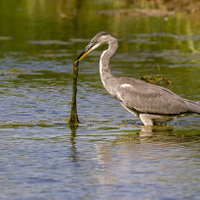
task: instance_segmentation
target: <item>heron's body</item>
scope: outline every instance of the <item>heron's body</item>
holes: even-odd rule
[[[118,47],[117,39],[109,34],[104,32],[100,32],[94,37],[86,48],[83,52],[77,59],[79,61],[85,57],[90,52],[103,44],[108,43],[109,46],[108,49],[103,52],[101,56],[99,65],[101,80],[106,90],[114,97],[115,97],[126,110],[140,118],[144,125],[153,125],[156,123],[163,123],[169,121],[178,116],[195,113],[200,115],[200,103],[184,99],[165,88],[147,83],[143,81],[137,79],[126,77],[119,77],[121,78],[114,77],[110,70],[109,64],[111,59],[114,55]]]

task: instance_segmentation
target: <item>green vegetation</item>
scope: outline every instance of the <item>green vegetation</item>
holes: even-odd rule
[[[76,98],[77,90],[77,86],[78,70],[78,66],[79,62],[77,60],[75,63],[74,61],[73,68],[73,90],[71,108],[71,112],[70,117],[68,123],[71,126],[77,126],[79,122],[77,113]]]

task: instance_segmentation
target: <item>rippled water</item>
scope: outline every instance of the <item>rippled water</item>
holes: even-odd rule
[[[100,81],[97,67],[100,54],[104,48],[99,49],[83,60],[79,65],[80,69],[78,84],[78,113],[81,123],[77,130],[71,130],[67,124],[70,113],[70,106],[72,90],[72,63],[97,31],[107,30],[119,38],[119,50],[111,64],[113,73],[117,76],[128,76],[139,78],[144,75],[165,77],[173,82],[168,88],[185,98],[200,101],[200,59],[199,55],[200,43],[199,20],[177,17],[167,18],[133,18],[126,16],[98,16],[90,11],[90,17],[78,15],[57,15],[60,10],[52,5],[50,1],[40,5],[26,4],[25,0],[20,3],[17,0],[12,8],[8,3],[1,4],[0,9],[1,24],[0,37],[0,156],[0,199],[68,199],[72,200],[83,199],[147,199],[151,200],[186,199],[200,199],[200,117],[195,115],[188,116],[172,121],[165,127],[156,127],[152,129],[142,127],[140,120],[126,112],[104,89]],[[97,28],[91,25],[98,21]],[[34,8],[38,8],[40,12],[34,12]]]

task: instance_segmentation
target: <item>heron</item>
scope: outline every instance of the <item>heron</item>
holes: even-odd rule
[[[84,57],[97,48],[105,44],[108,44],[108,49],[103,52],[100,57],[99,66],[100,77],[104,87],[113,97],[117,99],[122,106],[129,112],[139,118],[142,122],[144,126],[152,126],[158,124],[164,124],[169,121],[177,117],[184,116],[188,114],[196,114],[200,115],[200,103],[183,98],[177,95],[168,89],[164,87],[148,83],[141,80],[129,77],[115,77],[112,73],[110,67],[110,60],[115,54],[118,48],[118,42],[117,38],[106,32],[100,32],[95,35],[83,51],[77,58],[76,61],[81,61]]]

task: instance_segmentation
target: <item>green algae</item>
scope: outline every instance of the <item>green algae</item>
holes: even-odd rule
[[[78,71],[78,66],[79,62],[77,61],[76,60],[73,64],[73,91],[72,95],[71,110],[70,119],[69,117],[68,124],[71,126],[77,126],[79,122],[77,112],[76,96],[77,92],[77,85],[78,73],[79,69]]]

